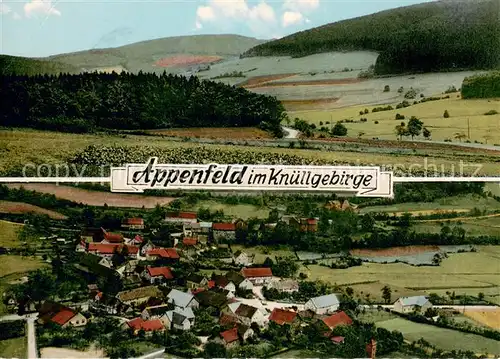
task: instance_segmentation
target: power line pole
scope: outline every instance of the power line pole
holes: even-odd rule
[[[468,138],[470,141],[470,118],[467,118],[468,132]]]

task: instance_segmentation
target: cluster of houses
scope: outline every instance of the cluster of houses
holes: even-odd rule
[[[214,323],[218,322],[223,329],[213,340],[229,347],[243,343],[253,336],[255,327],[264,328],[271,322],[281,325],[288,324],[294,328],[315,323],[321,327],[334,344],[341,344],[345,338],[332,335],[333,329],[340,325],[352,325],[353,321],[346,313],[340,310],[340,298],[335,293],[312,298],[303,305],[284,308],[267,307],[265,301],[257,299],[244,299],[240,294],[245,293],[259,299],[259,287],[273,288],[281,292],[295,292],[300,289],[297,280],[276,278],[269,267],[252,267],[254,257],[241,251],[233,253],[231,260],[242,269],[228,271],[224,274],[213,274],[209,277],[198,273],[182,275],[183,281],[180,285],[172,266],[192,250],[198,251],[209,236],[220,239],[235,235],[237,228],[246,228],[246,222],[239,220],[229,223],[199,222],[194,212],[167,213],[165,221],[183,227],[172,248],[159,247],[150,242],[145,241],[141,235],[133,235],[128,238],[122,234],[109,232],[102,228],[83,231],[80,241],[76,247],[76,251],[82,253],[84,260],[74,266],[85,274],[92,273],[102,274],[115,273],[123,280],[123,290],[114,295],[110,295],[96,284],[89,284],[88,289],[89,298],[88,309],[95,315],[112,315],[124,318],[123,329],[130,329],[135,333],[143,332],[150,333],[172,330],[189,331],[196,325],[196,314],[199,308],[216,308]],[[88,318],[77,311],[58,303],[47,301],[38,309],[40,323],[54,323],[63,327],[70,326],[79,327],[87,325]],[[406,313],[416,310],[424,311],[433,305],[424,297],[401,297],[394,305],[395,310]],[[290,217],[287,222],[303,231],[317,231],[317,219],[298,219]],[[144,230],[144,220],[136,218],[123,221],[123,228],[131,232]],[[113,256],[119,254],[123,260],[114,264]]]

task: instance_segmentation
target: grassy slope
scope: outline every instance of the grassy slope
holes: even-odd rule
[[[20,57],[16,56],[0,55],[0,75],[15,74],[31,75],[42,74],[57,74],[61,72],[68,73],[79,73],[80,71],[78,68],[70,64],[65,64],[61,62],[44,59],[40,59]]]
[[[406,71],[413,67],[423,70],[441,68],[468,67],[472,63],[479,66],[499,64],[498,31],[498,0],[477,1],[441,1],[398,8],[348,20],[341,21],[293,34],[284,38],[259,45],[247,52],[246,56],[292,55],[302,56],[315,53],[346,49],[357,49],[381,51],[382,53],[378,60],[377,70],[382,73]],[[401,61],[411,59],[411,63]],[[475,53],[477,57],[470,57]]]
[[[153,63],[160,58],[175,54],[214,55],[225,57],[237,56],[252,47],[266,41],[237,35],[198,35],[192,36],[169,37],[145,41],[114,48],[100,49],[95,49],[71,53],[56,55],[40,59],[0,55],[0,74],[25,74],[29,75],[42,74],[56,74],[61,72],[78,73],[83,69],[91,70],[97,68],[122,67],[130,71],[137,71],[141,70],[150,71],[154,70]]]
[[[155,70],[152,66],[154,62],[164,57],[175,54],[214,55],[225,57],[237,56],[253,46],[263,43],[265,41],[237,35],[198,35],[196,36],[188,36],[170,37],[145,41],[119,47],[115,48],[101,49],[96,49],[67,54],[63,54],[50,57],[49,59],[57,61],[74,66],[86,68],[92,68],[116,66],[120,65],[132,72],[140,69],[147,70]]]

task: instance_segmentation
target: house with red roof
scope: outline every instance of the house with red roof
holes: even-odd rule
[[[165,222],[175,224],[197,223],[197,213],[193,212],[168,212],[166,215]]]
[[[125,218],[122,224],[122,228],[132,230],[143,230],[145,227],[143,218]]]
[[[161,260],[159,259],[177,261],[180,257],[176,249],[174,248],[161,248],[157,247],[150,250],[146,252],[146,259],[149,260]]]
[[[87,318],[74,310],[59,303],[54,302],[50,301],[45,301],[40,307],[38,311],[39,313],[39,317],[38,321],[40,324],[53,323],[65,328],[70,326],[77,327],[85,326],[87,323]]]
[[[247,326],[240,324],[236,324],[233,328],[224,331],[220,333],[220,336],[217,341],[223,344],[227,349],[232,348],[248,340],[254,333],[253,329]]]
[[[353,322],[351,318],[343,311],[339,311],[339,312],[333,314],[329,316],[324,318],[321,320],[323,323],[330,331],[337,327],[342,325],[347,326],[352,325]]]
[[[261,285],[269,283],[273,278],[273,276],[271,268],[265,267],[259,268],[243,268],[241,271],[242,276],[247,279],[255,285]]]
[[[147,335],[151,335],[154,332],[161,332],[165,330],[164,324],[161,320],[157,319],[144,320],[144,318],[138,317],[127,322],[127,326],[132,329],[136,336],[140,330],[145,331]]]
[[[234,223],[212,223],[212,236],[213,240],[218,241],[222,241],[230,239],[235,239],[236,235],[236,224]]]
[[[142,274],[145,279],[152,284],[161,284],[163,285],[174,278],[171,269],[168,267],[157,267],[147,266]]]
[[[87,251],[89,254],[93,254],[101,257],[110,258],[118,251],[119,252],[123,251],[126,246],[127,256],[130,258],[136,258],[139,251],[139,247],[130,245],[125,245],[117,243],[89,243],[88,246]]]
[[[141,246],[144,241],[143,237],[139,235],[137,235],[132,239],[126,239],[126,244],[128,245],[132,245]]]
[[[295,321],[299,318],[297,316],[297,312],[294,311],[277,308],[275,308],[272,312],[269,317],[269,321],[275,322],[275,323],[280,325],[287,324],[291,325],[297,322]]]
[[[110,243],[117,244],[115,243],[121,244],[119,243],[124,243],[124,236],[120,233],[114,233],[108,232],[102,228],[103,238],[101,242],[105,244]]]

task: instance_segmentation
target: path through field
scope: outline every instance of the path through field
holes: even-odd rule
[[[52,194],[59,198],[65,199],[79,203],[94,206],[102,206],[106,204],[111,207],[138,208],[154,208],[157,204],[164,205],[168,204],[176,199],[171,197],[160,197],[140,195],[115,193],[89,190],[73,187],[53,184],[31,183],[29,184],[6,184],[10,188],[18,188],[23,187],[28,190]]]

